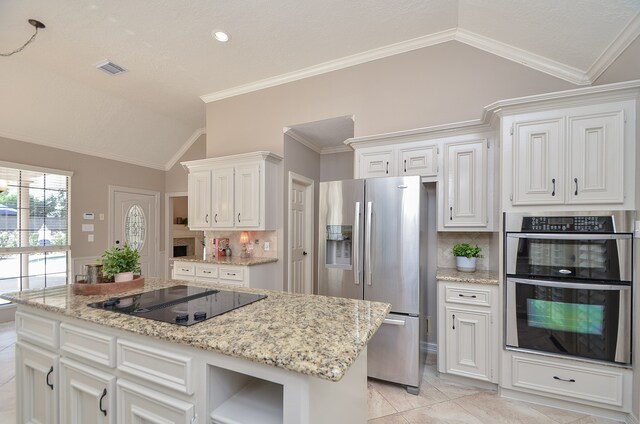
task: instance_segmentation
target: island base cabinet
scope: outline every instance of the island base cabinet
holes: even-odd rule
[[[58,424],[58,378],[59,356],[55,353],[44,350],[20,341],[16,345],[16,359],[17,423],[22,424],[36,423],[41,424]]]
[[[166,395],[123,379],[118,379],[117,384],[117,401],[118,407],[117,424],[194,424],[198,422],[194,405],[190,403]]]
[[[60,396],[61,406],[60,415],[61,423],[70,424],[116,424],[115,393],[116,377],[112,375],[84,365],[67,358],[62,358],[60,362],[60,369],[61,391]]]

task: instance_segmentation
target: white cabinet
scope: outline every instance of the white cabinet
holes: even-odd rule
[[[218,283],[255,288],[260,288],[276,290],[282,290],[282,286],[277,281],[277,262],[272,262],[246,266],[231,265],[202,262],[174,261],[172,278],[178,280],[196,281],[208,283]]]
[[[394,156],[394,150],[386,148],[382,150],[376,149],[372,151],[366,151],[358,152],[357,156],[359,163],[359,174],[357,178],[369,178],[374,177],[397,176],[395,169]]]
[[[61,406],[60,413],[61,423],[72,424],[116,424],[116,408],[115,396],[116,378],[113,374],[109,374],[67,358],[62,358],[60,362],[60,402]]]
[[[429,140],[419,142],[401,143],[390,145],[366,147],[356,147],[355,158],[355,178],[362,178],[417,175],[427,178],[435,178],[438,174],[438,166],[439,140]]]
[[[498,286],[440,281],[438,285],[438,370],[442,372],[495,383],[498,379],[496,374],[499,349],[498,326],[493,317],[497,315],[498,305]]]
[[[406,148],[402,148],[398,150],[400,168],[398,175],[404,176],[415,175],[419,175],[425,177],[433,177],[437,176],[438,170],[438,153],[439,149],[437,145],[433,144],[425,147]]]
[[[188,402],[183,401],[129,381],[125,379],[118,379],[117,386],[117,400],[118,408],[117,423],[122,424],[157,423],[168,424],[188,424],[195,423],[197,419],[194,405]]]
[[[58,423],[58,405],[59,389],[58,384],[59,354],[33,346],[25,342],[19,341],[16,344],[16,387],[17,397],[16,410],[18,423],[30,423],[53,424]]]
[[[445,152],[444,167],[444,186],[443,190],[444,196],[442,204],[444,208],[442,215],[443,219],[443,227],[487,227],[487,139],[468,140],[446,143],[444,147]]]
[[[282,204],[282,183],[279,166],[282,158],[269,152],[256,152],[245,154],[185,162],[181,163],[189,171],[189,227],[193,230],[221,229],[238,230],[246,229],[253,230],[274,230],[278,228],[278,212]]]

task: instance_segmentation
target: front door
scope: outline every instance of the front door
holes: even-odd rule
[[[111,195],[111,211],[110,215],[111,225],[110,243],[121,246],[128,242],[130,247],[137,249],[140,254],[141,275],[149,277],[157,277],[157,254],[159,250],[158,237],[159,192],[119,187],[110,187]]]

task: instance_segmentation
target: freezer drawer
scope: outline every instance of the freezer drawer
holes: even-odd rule
[[[380,328],[368,344],[368,376],[409,386],[418,387],[421,379],[420,362],[419,317],[412,317],[403,315],[389,314]]]

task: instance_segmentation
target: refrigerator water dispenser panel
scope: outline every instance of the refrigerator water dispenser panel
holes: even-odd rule
[[[352,225],[326,225],[326,261],[325,265],[330,268],[352,269],[352,256],[351,252],[352,246]]]

